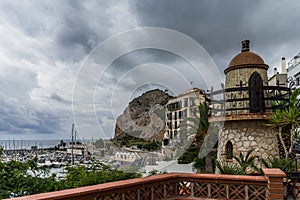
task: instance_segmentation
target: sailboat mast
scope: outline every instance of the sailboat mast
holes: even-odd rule
[[[72,134],[71,138],[72,136],[71,143],[71,157],[72,155],[71,161],[72,167],[74,164],[74,151],[73,153],[74,149],[74,122],[72,125]]]
[[[92,146],[91,144],[92,148],[92,157],[94,154],[94,140],[92,136]]]

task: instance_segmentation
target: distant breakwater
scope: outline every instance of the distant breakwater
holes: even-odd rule
[[[56,139],[42,140],[19,140],[12,139],[8,140],[0,140],[0,145],[3,149],[4,150],[32,150],[33,147],[38,149],[42,149],[53,148],[58,145],[60,144],[61,140],[67,144],[66,148],[67,146],[68,148],[71,140],[72,139],[60,139],[54,140]],[[93,141],[89,139],[88,140],[84,140],[81,142],[90,144]],[[82,141],[79,139],[77,139],[77,141]]]
[[[55,148],[39,148],[35,149],[15,149],[3,150],[3,153],[7,155],[21,154],[25,154],[34,153],[39,154],[46,153],[44,152],[50,153],[55,151]]]

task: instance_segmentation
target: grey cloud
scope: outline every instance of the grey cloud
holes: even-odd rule
[[[191,37],[197,41],[207,50],[222,72],[233,56],[240,51],[240,41],[246,38],[251,40],[251,49],[261,55],[270,67],[279,65],[281,57],[285,56],[288,60],[299,52],[300,40],[299,12],[300,6],[299,2],[295,0],[281,2],[256,0],[252,1],[220,0],[191,0],[187,1],[173,0],[142,0],[120,1],[116,0],[66,1],[54,0],[34,2],[2,0],[0,7],[0,14],[2,33],[0,60],[0,92],[1,96],[0,105],[0,131],[14,134],[37,133],[61,133],[69,131],[72,120],[72,114],[70,108],[70,95],[64,95],[72,90],[71,82],[75,80],[75,72],[87,54],[101,42],[116,33],[138,27],[146,27],[150,26],[174,29]],[[108,68],[104,77],[100,81],[97,96],[97,113],[100,123],[105,125],[105,132],[111,134],[113,128],[109,127],[113,120],[111,113],[111,94],[112,90],[122,75],[139,65],[152,62],[171,66],[180,71],[196,86],[206,89],[202,82],[205,77],[199,77],[186,70],[190,65],[174,54],[158,50],[146,49],[128,53],[115,60]],[[139,95],[146,90],[160,86],[153,84],[138,86],[132,93],[132,98]],[[155,76],[157,72],[146,74],[140,74],[139,79],[145,79]],[[123,90],[131,90],[130,83],[121,86]],[[125,107],[128,102],[121,101],[119,107]],[[90,118],[86,118],[83,125],[89,125]],[[155,42],[157,37],[148,39]],[[13,33],[16,38],[9,38]],[[86,130],[93,132],[93,127]],[[124,45],[123,40],[119,45]],[[57,80],[62,80],[58,85]],[[5,43],[7,39],[10,43]]]
[[[299,14],[298,15],[299,4],[296,0],[286,3],[255,0],[256,1],[237,1],[233,0],[225,1],[211,1],[207,0],[201,1],[175,1],[170,0],[162,1],[148,0],[135,2],[135,10],[141,22],[145,26],[160,26],[177,30],[186,34],[197,40],[211,55],[215,60],[220,69],[224,69],[235,54],[240,51],[240,41],[246,38],[252,40],[253,50],[258,52],[264,57],[268,57],[278,51],[283,55],[291,57],[299,51],[294,47],[292,54],[283,51],[283,45],[300,46],[299,35],[300,27],[292,24],[298,24]],[[271,65],[277,61],[272,58],[272,60],[267,60]]]
[[[60,96],[56,94],[52,94],[50,98],[51,99],[52,99],[65,104],[69,104],[69,106],[72,102],[63,98]]]
[[[9,132],[15,134],[21,134],[32,133],[39,134],[37,133],[48,134],[56,134],[61,132],[62,128],[60,124],[60,118],[63,117],[58,115],[50,112],[35,111],[31,108],[21,104],[19,101],[18,104],[8,103],[2,101],[1,104],[3,106],[3,110],[0,111],[0,132]]]

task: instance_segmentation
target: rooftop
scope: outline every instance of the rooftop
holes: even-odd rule
[[[237,54],[230,62],[227,68],[227,69],[224,70],[225,74],[229,71],[236,68],[247,67],[252,66],[256,66],[261,67],[268,68],[268,65],[265,64],[263,59],[257,54],[253,52],[250,52],[249,44],[250,42],[249,40],[246,40],[242,41],[242,48],[241,53]]]

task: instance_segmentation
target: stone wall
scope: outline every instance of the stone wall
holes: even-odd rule
[[[248,87],[249,85],[249,79],[252,74],[256,71],[260,74],[263,80],[263,85],[267,87],[268,83],[267,71],[265,68],[255,67],[250,67],[248,68],[241,68],[235,69],[228,71],[226,75],[226,79],[225,88],[236,88],[240,87],[240,81],[242,81],[242,87]],[[245,98],[245,99],[249,98],[249,91],[245,91],[241,92],[227,92],[225,96],[225,100],[232,99],[238,99]],[[248,108],[249,106],[249,100],[243,100],[245,101],[231,102],[226,102],[226,108]],[[230,114],[247,113],[250,111],[248,110],[239,110],[237,111],[226,111],[226,114]],[[266,107],[270,106],[270,102],[269,101],[265,101]],[[263,96],[268,97],[269,94],[265,93]]]
[[[225,122],[224,126],[221,130],[219,134],[218,157],[221,160],[226,161],[226,157],[224,156],[226,143],[230,140],[233,145],[233,154],[236,155],[240,152],[246,152],[252,148],[256,149],[252,152],[260,158],[266,158],[271,155],[272,156],[278,156],[279,154],[277,137],[276,132],[273,128],[265,126],[265,122],[262,120],[256,120],[254,121],[229,121]]]
[[[248,86],[248,82],[251,75],[256,71],[260,74],[263,80],[263,82],[264,86],[268,85],[268,82],[267,71],[265,68],[257,67],[252,67],[246,68],[240,68],[231,70],[227,72],[226,77],[225,87],[228,88],[233,88],[237,87],[240,83],[241,80],[245,85],[242,87]]]

